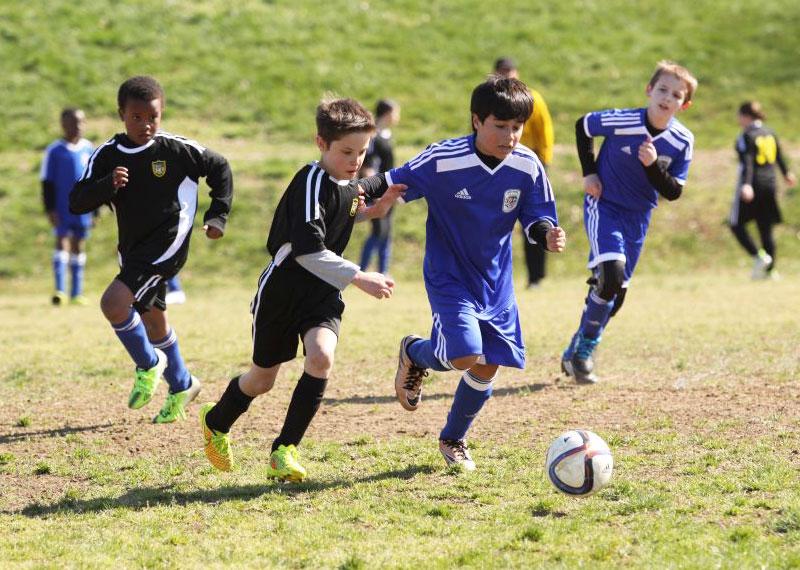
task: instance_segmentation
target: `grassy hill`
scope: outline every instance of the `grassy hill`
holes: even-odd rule
[[[790,145],[798,143],[800,116],[792,106],[800,81],[795,71],[800,57],[793,33],[800,25],[800,13],[791,0],[704,2],[681,0],[655,7],[624,2],[573,0],[541,6],[521,0],[492,5],[476,1],[330,2],[323,6],[307,0],[226,3],[221,1],[64,2],[0,3],[0,70],[4,79],[4,105],[0,107],[0,206],[7,235],[0,245],[0,278],[47,279],[50,237],[39,204],[38,166],[44,146],[58,135],[57,114],[66,103],[83,106],[91,119],[90,137],[99,142],[121,128],[115,117],[115,88],[129,75],[148,72],[160,78],[167,91],[166,129],[195,137],[231,156],[237,176],[237,197],[229,236],[215,247],[232,263],[235,274],[250,279],[264,261],[263,242],[276,198],[300,163],[313,157],[313,107],[325,91],[354,96],[370,104],[379,96],[392,96],[403,105],[403,122],[395,133],[405,159],[427,143],[465,132],[470,91],[500,53],[515,56],[526,79],[544,94],[554,115],[559,152],[552,173],[564,224],[574,239],[570,253],[553,265],[556,272],[580,272],[585,251],[579,213],[580,189],[571,131],[575,117],[590,109],[643,104],[643,87],[657,59],[670,58],[686,64],[701,79],[696,104],[683,118],[696,133],[698,150],[686,198],[660,209],[644,262],[649,267],[672,270],[676,254],[691,267],[740,259],[722,223],[730,197],[734,165],[729,148],[737,130],[733,114],[740,99],[761,98],[774,125]],[[421,206],[411,206],[398,219],[397,259],[410,262],[398,272],[418,273],[419,244],[423,239]],[[105,281],[113,271],[113,222],[101,219],[90,249],[91,274]],[[220,259],[198,238],[187,271],[199,275],[213,275]],[[798,253],[797,226],[788,225],[778,235],[784,254]],[[787,220],[797,222],[797,200],[787,202]],[[353,239],[351,257],[361,239]]]

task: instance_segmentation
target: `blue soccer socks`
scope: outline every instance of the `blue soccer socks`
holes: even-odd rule
[[[472,423],[484,405],[491,397],[494,377],[488,380],[482,380],[469,371],[466,371],[459,383],[445,426],[439,436],[439,440],[463,440]]]
[[[69,258],[70,268],[72,276],[71,296],[73,299],[82,295],[83,293],[84,269],[87,257],[85,253],[81,253],[77,254],[71,254]]]
[[[614,306],[614,300],[607,301],[599,297],[595,291],[591,291],[587,299],[583,314],[582,315],[579,330],[584,337],[596,339],[600,337],[610,317],[611,312]]]
[[[149,369],[155,366],[158,361],[154,348],[148,338],[144,324],[138,312],[131,308],[128,318],[123,322],[116,324],[112,324],[113,329],[138,368],[143,369]]]
[[[153,346],[163,351],[167,355],[168,364],[164,372],[164,377],[169,385],[169,391],[174,394],[188,389],[191,384],[191,375],[186,367],[179,349],[178,339],[174,329],[170,329],[166,337],[152,342]]]
[[[421,368],[432,369],[438,371],[445,371],[453,369],[445,365],[435,356],[434,349],[432,342],[427,339],[414,341],[407,349],[407,353],[414,365]]]
[[[55,290],[58,292],[65,292],[65,281],[66,267],[70,257],[68,251],[58,250],[54,250],[52,262],[55,282]]]

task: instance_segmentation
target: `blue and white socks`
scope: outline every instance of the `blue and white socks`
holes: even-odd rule
[[[71,297],[74,298],[83,294],[84,269],[87,257],[85,253],[79,253],[69,255],[69,260],[72,277]]]
[[[191,375],[186,367],[179,349],[178,340],[175,330],[170,328],[167,336],[162,339],[153,342],[153,346],[161,350],[166,354],[168,363],[164,373],[164,377],[168,384],[170,392],[174,394],[188,389],[191,385]]]
[[[480,379],[469,371],[465,371],[459,383],[445,426],[439,436],[439,440],[463,440],[472,423],[484,405],[492,395],[494,377],[487,380]]]
[[[70,257],[68,252],[63,250],[54,250],[52,262],[55,282],[55,290],[59,292],[65,292],[65,283],[66,267]]]
[[[587,338],[596,339],[600,337],[603,330],[609,321],[611,312],[614,306],[614,299],[607,301],[598,296],[595,291],[591,291],[587,299],[585,308],[581,318],[579,329],[583,336]]]
[[[122,322],[117,324],[112,324],[112,327],[118,337],[138,368],[148,370],[157,364],[158,359],[153,346],[148,338],[146,330],[139,313],[130,307],[130,312],[128,318]]]
[[[431,369],[438,371],[444,371],[451,370],[452,367],[445,366],[439,358],[435,354],[433,344],[429,339],[415,340],[407,349],[407,353],[409,357],[417,367]]]

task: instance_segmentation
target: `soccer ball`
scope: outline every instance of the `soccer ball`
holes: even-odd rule
[[[610,480],[613,470],[613,459],[610,449],[602,438],[589,430],[572,430],[563,433],[552,442],[547,452],[546,465],[547,475],[554,486],[563,493],[575,496],[589,496],[605,486]]]

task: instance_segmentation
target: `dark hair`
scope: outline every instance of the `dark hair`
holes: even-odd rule
[[[750,100],[752,101],[747,101],[741,104],[739,108],[739,114],[748,116],[756,120],[765,120],[765,115],[762,109],[760,102],[754,100]]]
[[[77,115],[81,110],[80,108],[76,107],[66,107],[61,110],[60,118],[62,121],[68,117],[73,117]]]
[[[375,116],[377,119],[391,112],[397,108],[398,104],[394,101],[390,99],[382,99],[377,102]]]
[[[525,84],[517,79],[500,77],[495,75],[490,77],[474,89],[472,93],[470,111],[477,116],[481,123],[491,114],[501,120],[515,120],[526,121],[532,113],[534,102],[531,94]]]
[[[331,143],[351,133],[358,132],[373,132],[376,128],[375,122],[371,113],[355,100],[350,98],[339,98],[335,99],[324,99],[318,106],[316,112],[316,118],[317,134],[327,143]]]
[[[500,73],[516,70],[517,68],[516,62],[512,59],[508,57],[500,57],[495,61],[494,68],[494,72],[502,72]]]
[[[158,81],[152,77],[148,76],[134,76],[123,82],[118,91],[117,99],[119,108],[124,109],[128,100],[133,99],[146,102],[156,99],[160,99],[164,104],[164,91]]]

